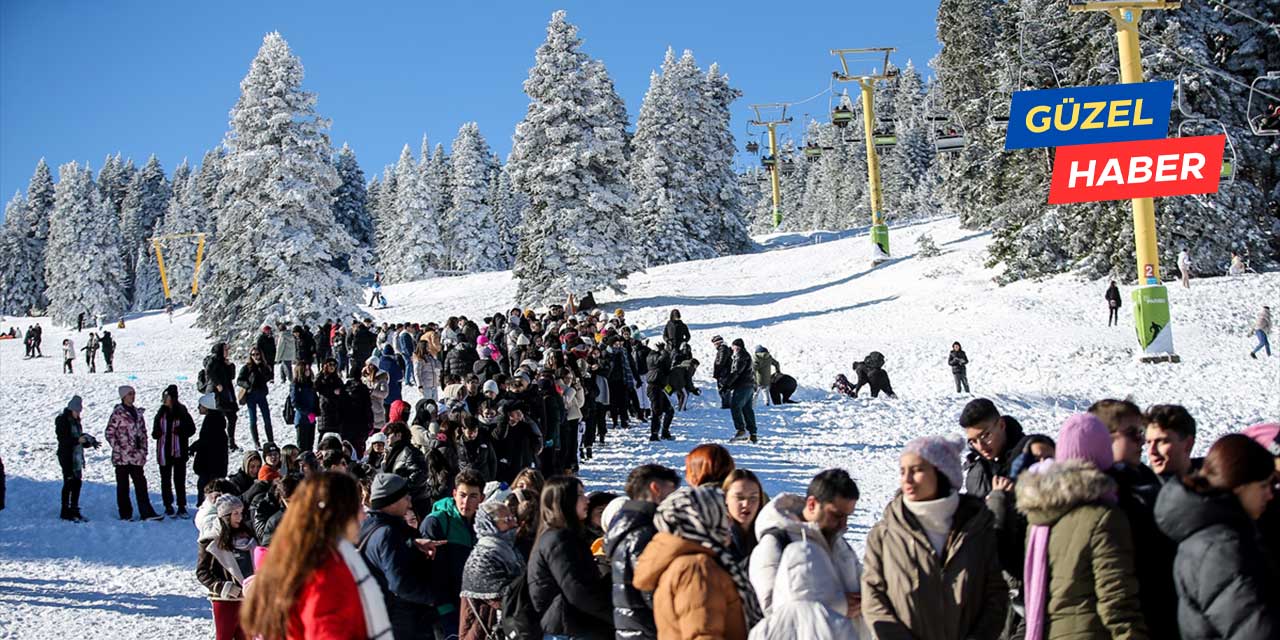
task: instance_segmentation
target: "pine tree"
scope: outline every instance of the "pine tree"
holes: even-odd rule
[[[203,158],[199,171],[196,176],[196,189],[202,205],[202,216],[196,220],[196,230],[207,233],[207,241],[216,237],[216,221],[223,204],[220,198],[218,188],[222,178],[225,159],[225,149],[219,146],[206,152]]]
[[[930,136],[931,125],[924,108],[924,81],[909,59],[906,65],[895,79],[894,131],[897,142],[885,156],[884,191],[887,212],[898,221],[931,215],[936,207],[932,201],[929,185],[924,181],[934,160],[935,152]]]
[[[134,312],[161,309],[166,303],[154,247],[151,242],[143,242],[138,247],[135,261],[137,268],[135,279],[135,293],[131,308]],[[187,269],[186,274],[168,268],[170,264],[168,258],[180,256],[177,252],[166,251],[166,266],[171,295],[173,299],[189,299],[190,291],[187,280],[179,279],[179,275],[189,275],[190,265],[187,261],[179,260]],[[158,220],[156,226],[152,231],[153,236],[161,232],[162,223]]]
[[[630,251],[621,220],[626,214],[629,193],[624,172],[626,140],[625,127],[618,120],[618,101],[602,65],[595,65],[581,50],[576,27],[567,22],[564,11],[555,12],[548,27],[546,40],[538,49],[524,89],[531,101],[524,119],[517,125],[510,160],[513,182],[530,200],[522,225],[514,273],[519,282],[517,297],[525,303],[540,304],[559,299],[571,291],[580,294],[608,287],[619,288],[619,280],[625,275]]]
[[[236,348],[245,349],[262,324],[286,319],[314,325],[323,319],[354,313],[361,289],[353,278],[333,265],[340,256],[356,256],[353,238],[334,219],[331,200],[340,180],[329,159],[332,152],[325,132],[330,123],[316,114],[314,94],[302,90],[303,68],[279,33],[267,34],[242,83],[240,97],[232,111],[225,145],[228,149],[218,195],[224,197],[219,214],[218,237],[209,255],[210,269],[197,301],[201,311],[200,323],[215,340],[226,340]],[[358,271],[365,266],[356,260],[350,267]]]
[[[383,170],[381,182],[377,191],[376,207],[373,208],[374,220],[375,254],[378,260],[378,269],[385,274],[398,269],[398,259],[400,222],[396,207],[398,185],[395,175],[395,165],[386,165]]]
[[[453,227],[451,251],[459,268],[465,272],[491,271],[505,269],[505,256],[500,240],[494,235],[496,219],[490,194],[490,177],[493,172],[492,159],[488,145],[479,131],[478,123],[463,124],[451,146],[451,170],[452,206],[448,217]]]
[[[112,155],[108,155],[98,176],[98,184],[100,195],[104,203],[113,214],[120,216],[123,208],[124,199],[127,195],[129,186],[136,172],[130,159],[127,163],[122,161],[119,153]]]
[[[374,241],[373,224],[370,214],[367,189],[363,170],[359,166],[355,154],[345,142],[338,154],[335,166],[341,182],[334,194],[334,217],[349,233],[359,249],[367,254],[373,250]],[[349,261],[344,258],[338,267],[346,269]]]
[[[192,173],[185,160],[174,172],[169,206],[161,223],[156,228],[153,236],[167,235],[174,236],[201,232],[209,217],[201,191],[199,174]],[[171,298],[174,303],[188,304],[192,301],[191,284],[195,275],[195,260],[199,247],[199,237],[169,238],[161,243]],[[139,251],[138,259],[156,260],[154,248],[150,243],[143,243],[149,245]],[[154,297],[135,300],[134,309],[156,308]],[[161,290],[160,306],[164,305],[164,296]],[[139,267],[140,275],[143,269]]]
[[[39,244],[31,232],[31,225],[26,199],[19,192],[5,205],[5,218],[0,230],[0,315],[28,315],[42,307],[40,286],[44,283],[43,262]]]
[[[42,309],[47,306],[45,267],[50,224],[55,202],[55,186],[51,171],[42,156],[28,184],[25,213],[28,227],[26,234],[32,245],[31,251],[35,261],[32,265],[35,307]]]
[[[445,154],[442,144],[437,144],[431,156],[422,155],[419,170],[419,175],[421,194],[435,235],[430,250],[429,264],[439,269],[452,270],[459,269],[454,249],[457,232],[450,217],[451,207],[451,161]],[[424,153],[426,144],[424,137]]]
[[[409,146],[405,145],[394,171],[395,179],[394,222],[389,230],[392,253],[383,260],[389,282],[406,282],[424,279],[432,276],[436,267],[441,264],[444,250],[439,228],[438,212],[433,204],[439,199],[429,192],[424,167],[414,160]]]
[[[145,166],[135,174],[130,182],[121,207],[119,222],[122,236],[120,248],[126,269],[126,289],[129,299],[133,300],[133,287],[136,271],[138,254],[137,247],[148,239],[148,232],[155,226],[155,222],[164,215],[170,196],[170,186],[163,169],[156,157],[152,155]]]
[[[706,75],[702,89],[702,112],[700,116],[703,134],[703,160],[698,167],[700,171],[696,183],[701,189],[701,199],[707,209],[707,215],[713,228],[713,246],[718,255],[740,254],[752,250],[754,244],[748,234],[744,216],[746,203],[733,167],[736,145],[732,131],[730,105],[743,94],[730,85],[728,76],[721,72],[718,63],[712,63]]]
[[[46,253],[45,278],[48,285],[49,315],[57,324],[68,325],[75,321],[79,313],[85,313],[90,317],[116,318],[126,306],[124,294],[125,273],[120,251],[121,237],[118,222],[102,201],[90,170],[71,162],[60,167]]]
[[[490,188],[490,196],[494,217],[493,240],[499,249],[499,269],[510,269],[514,263],[519,241],[518,230],[528,204],[527,197],[514,188],[508,167],[503,165],[494,175]]]

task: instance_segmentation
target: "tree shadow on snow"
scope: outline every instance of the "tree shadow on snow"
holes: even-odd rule
[[[634,309],[648,307],[667,307],[671,306],[682,307],[706,305],[727,305],[750,306],[767,305],[791,298],[810,294],[829,288],[844,285],[874,272],[894,265],[904,260],[912,258],[914,254],[889,259],[864,270],[833,281],[790,291],[782,291],[713,296],[688,296],[668,295],[619,301],[625,309]],[[690,325],[691,331],[695,327]]]
[[[167,594],[122,593],[107,593],[85,590],[80,583],[70,580],[50,580],[13,577],[0,574],[0,603],[7,603],[11,606],[22,605],[63,609],[88,609],[151,617],[183,617],[206,618],[210,611],[209,601],[199,597]]]
[[[170,565],[189,565],[194,569],[196,531],[191,520],[168,518],[160,522],[122,521],[118,519],[114,485],[86,480],[82,487],[80,505],[82,512],[91,520],[85,524],[59,520],[58,506],[62,480],[39,481],[10,475],[7,480],[7,507],[0,514],[0,560],[31,561],[73,559],[116,566],[143,567]],[[195,514],[195,493],[188,487],[188,512]],[[150,503],[158,511],[163,511],[161,496],[152,494]]]
[[[758,329],[779,323],[830,314],[839,313],[895,300],[899,297],[895,295],[867,301],[832,309],[821,309],[809,311],[797,312],[745,321],[730,321],[722,323],[695,323],[687,325],[690,331],[715,330],[731,327],[747,329]]]

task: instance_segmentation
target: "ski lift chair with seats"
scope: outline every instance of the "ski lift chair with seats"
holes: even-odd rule
[[[839,104],[831,111],[831,123],[835,126],[842,129],[848,126],[854,120],[854,114],[851,108],[843,104]]]
[[[815,143],[807,143],[804,147],[804,155],[806,158],[813,159],[819,158],[822,154],[824,149]]]
[[[1255,136],[1280,136],[1280,96],[1280,71],[1269,71],[1254,80],[1250,85],[1249,99],[1247,105],[1247,120],[1250,128]],[[1268,84],[1275,87],[1275,91],[1263,91],[1259,86]]]
[[[795,165],[794,161],[788,158],[782,160],[780,167],[780,171],[782,175],[789,175],[795,172]]]
[[[1175,85],[1176,90],[1175,95],[1177,109],[1184,119],[1179,123],[1177,136],[1181,138],[1194,133],[1194,129],[1198,127],[1203,128],[1216,129],[1222,133],[1226,142],[1220,175],[1221,179],[1226,180],[1228,184],[1233,183],[1238,156],[1234,143],[1230,134],[1223,123],[1219,120],[1198,115],[1191,110],[1185,99],[1185,86],[1186,82],[1185,73],[1180,72]]]
[[[746,152],[754,154],[759,152],[759,144],[753,140],[754,141],[749,141],[746,145]]]

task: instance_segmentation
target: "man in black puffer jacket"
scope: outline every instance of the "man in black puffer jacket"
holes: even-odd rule
[[[669,385],[671,366],[671,354],[662,344],[658,344],[656,349],[648,352],[645,377],[646,389],[651,411],[650,418],[651,428],[650,441],[674,439],[670,430],[674,414],[667,390]]]
[[[679,477],[674,470],[657,464],[646,464],[633,469],[629,475],[625,486],[628,499],[612,522],[608,524],[604,550],[611,563],[613,616],[617,640],[656,640],[657,634],[653,613],[652,593],[640,591],[632,586],[635,563],[655,534],[654,516],[658,504],[678,487]]]
[[[460,342],[451,349],[446,356],[444,363],[444,369],[445,373],[464,379],[469,375],[474,373],[474,364],[479,358],[473,344],[465,342]]]
[[[377,343],[376,335],[369,328],[371,321],[366,319],[364,323],[356,322],[348,338],[351,360],[349,378],[358,378],[367,360],[372,356]]]
[[[301,480],[294,476],[284,476],[272,481],[272,490],[261,493],[254,498],[252,507],[253,523],[253,528],[258,541],[261,546],[269,546],[272,538],[284,515],[287,501]]]

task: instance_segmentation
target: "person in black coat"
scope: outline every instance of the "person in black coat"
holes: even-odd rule
[[[261,546],[269,546],[276,530],[284,516],[288,500],[300,482],[299,477],[287,475],[276,479],[271,484],[271,489],[256,496],[253,501],[252,508],[252,523],[257,540]]]
[[[480,475],[486,483],[495,480],[497,476],[497,463],[492,440],[486,429],[482,429],[478,421],[473,416],[467,416],[463,419],[460,437],[456,445],[459,471],[472,471]]]
[[[735,429],[735,440],[748,436],[752,443],[757,442],[757,432],[753,404],[755,384],[752,354],[745,348],[745,344],[740,337],[733,341],[729,371],[724,383],[725,387],[731,394],[731,415]]]
[[[662,439],[670,440],[674,438],[671,433],[670,428],[674,415],[674,409],[671,404],[667,389],[670,383],[671,361],[671,352],[660,343],[656,349],[649,352],[646,364],[646,394],[649,400],[651,410],[650,421],[650,442]]]
[[[177,516],[187,517],[186,468],[189,451],[189,438],[197,434],[194,421],[188,410],[178,399],[178,387],[170,384],[163,392],[162,405],[157,411],[153,419],[152,437],[156,442],[156,458],[160,471],[163,502],[166,516],[175,515],[174,507],[176,490]]]
[[[469,375],[474,373],[474,366],[479,357],[473,344],[463,341],[453,346],[445,357],[444,366],[444,373],[456,376],[461,379],[465,379]]]
[[[102,352],[106,367],[106,372],[113,372],[114,355],[116,350],[117,344],[114,340],[109,331],[104,331],[101,336],[99,342],[99,346]]]
[[[613,622],[620,637],[653,640],[658,636],[654,619],[652,593],[641,591],[632,586],[635,563],[657,531],[654,522],[657,504],[678,487],[679,477],[674,470],[655,464],[645,464],[631,471],[626,483],[627,500],[607,528],[605,540],[605,556],[609,558],[612,581]]]
[[[327,432],[341,432],[344,411],[346,410],[347,399],[344,392],[344,384],[337,372],[337,361],[331,358],[324,361],[319,374],[315,381],[315,387],[319,401],[319,411],[317,415],[317,432],[322,436]],[[360,435],[361,440],[368,434]]]
[[[237,377],[237,387],[242,390],[243,403],[247,408],[252,440],[256,449],[261,449],[262,445],[257,425],[259,413],[263,422],[267,443],[274,443],[271,415],[268,403],[268,384],[273,378],[273,371],[260,349],[254,347],[250,352],[250,359],[241,367]]]
[[[665,344],[674,352],[679,352],[682,345],[687,344],[690,340],[690,333],[686,324],[682,321],[679,309],[673,309],[670,313],[669,320],[664,328],[663,337]]]
[[[272,371],[272,376],[270,380],[274,381],[274,369],[276,361],[276,342],[270,325],[264,325],[259,335],[256,340],[255,345],[258,350],[263,356],[263,360]]]
[[[472,372],[478,377],[480,384],[492,379],[501,373],[501,367],[490,357],[481,357],[473,363]],[[481,351],[491,351],[491,347],[486,347]]]
[[[294,326],[292,331],[294,335],[297,347],[296,359],[295,362],[303,364],[308,367],[316,361],[316,344],[315,337],[307,327],[303,324],[299,324]]]
[[[61,519],[83,522],[88,521],[81,513],[78,505],[82,484],[82,477],[84,465],[83,447],[97,447],[96,440],[90,435],[84,434],[81,422],[82,400],[79,396],[73,396],[66,407],[55,419],[55,432],[57,440],[57,457],[63,478],[60,514]]]
[[[1275,570],[1263,550],[1255,523],[1266,508],[1275,472],[1272,454],[1244,434],[1228,434],[1213,444],[1200,472],[1165,483],[1156,502],[1155,515],[1159,528],[1179,545],[1172,572],[1178,597],[1177,622],[1182,640],[1280,638],[1280,589]]]
[[[203,417],[198,440],[188,448],[194,457],[192,469],[197,478],[197,488],[196,497],[198,506],[203,502],[205,486],[212,480],[226,477],[229,465],[225,415],[215,408],[216,401],[212,393],[208,393],[200,398],[198,411]]]
[[[1115,281],[1111,281],[1109,286],[1105,294],[1105,298],[1108,304],[1109,314],[1108,326],[1118,325],[1118,312],[1121,306],[1121,294]]]
[[[406,479],[410,498],[414,511],[421,519],[431,512],[432,504],[435,498],[428,463],[424,453],[411,443],[411,434],[406,424],[401,422],[388,423],[385,429],[387,437],[387,452],[384,458],[382,471],[400,476]]]
[[[948,356],[948,363],[951,368],[955,382],[957,393],[963,392],[968,393],[970,392],[969,384],[967,378],[967,368],[968,360],[966,355],[959,342],[954,342]]]
[[[712,374],[717,386],[720,396],[722,409],[731,409],[731,389],[725,385],[729,378],[732,361],[732,350],[724,344],[720,335],[712,337],[712,343],[716,350],[716,355],[714,360]]]
[[[343,439],[352,443],[360,457],[365,456],[365,444],[367,439],[371,434],[374,418],[369,387],[364,384],[362,378],[356,377],[348,380],[345,385],[343,394],[345,398],[341,419],[341,434]]]
[[[507,401],[500,409],[503,417],[493,430],[493,436],[497,466],[497,481],[510,484],[521,470],[533,467],[542,448],[543,440],[539,427],[525,418],[522,405],[515,401]]]
[[[216,400],[216,409],[222,413],[226,423],[225,428],[229,451],[239,451],[235,437],[235,428],[239,406],[236,398],[234,379],[236,375],[234,364],[230,361],[227,344],[222,341],[213,346],[211,354],[204,359],[204,371],[208,387],[201,391],[213,393]]]
[[[381,587],[393,635],[396,639],[433,638],[436,621],[435,607],[437,600],[430,578],[434,571],[432,562],[438,542],[423,539],[405,520],[405,514],[410,506],[410,492],[406,480],[394,474],[378,473],[371,484],[367,516],[361,526],[357,545],[365,562]]]
[[[316,336],[317,346],[317,357],[322,361],[332,356],[331,334],[333,325],[331,320],[326,320],[325,323],[319,326]]]
[[[530,554],[526,579],[530,598],[540,619],[543,632],[548,635],[567,636],[592,640],[612,638],[614,633],[609,580],[601,574],[592,555],[584,524],[587,501],[582,483],[575,477],[557,476],[548,480],[542,492],[542,529]]]

